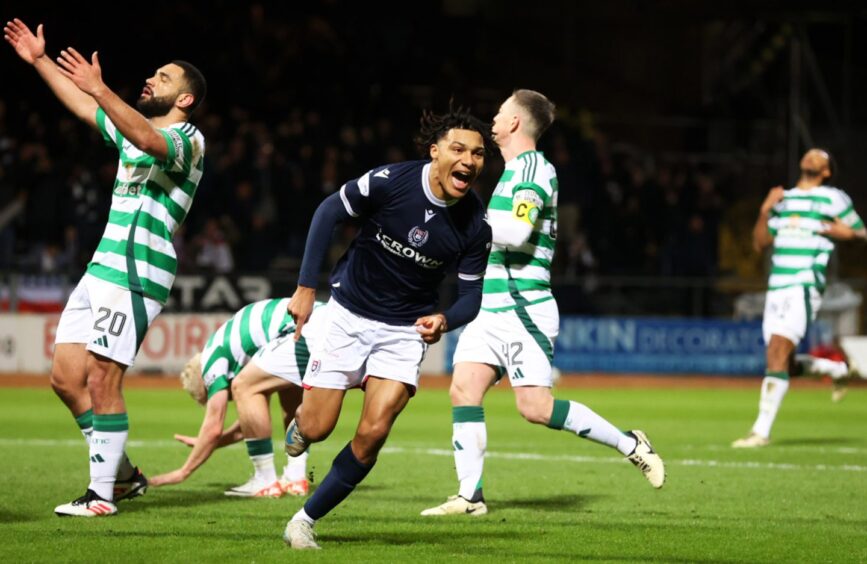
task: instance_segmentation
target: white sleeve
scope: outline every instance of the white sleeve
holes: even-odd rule
[[[493,243],[501,246],[518,247],[527,242],[533,230],[533,226],[525,222],[514,219],[511,215],[498,214],[489,217],[489,221],[492,231],[492,239]]]

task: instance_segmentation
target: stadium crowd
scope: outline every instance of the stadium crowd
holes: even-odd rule
[[[196,119],[210,141],[205,173],[194,207],[176,244],[182,271],[259,271],[296,265],[302,252],[308,223],[317,204],[346,180],[356,177],[378,163],[414,158],[412,143],[414,120],[399,123],[385,114],[375,116],[372,126],[328,116],[318,109],[292,108],[281,119],[271,120],[269,114],[236,105],[219,113],[212,105]],[[723,197],[714,171],[684,163],[656,163],[648,154],[609,143],[603,134],[589,135],[561,126],[543,148],[560,175],[560,271],[572,273],[709,276],[717,271],[718,239]],[[95,135],[70,118],[50,120],[34,109],[25,114],[27,137],[12,136],[5,104],[0,109],[0,266],[30,272],[79,272],[89,259],[100,236],[107,212],[116,163],[89,138]]]
[[[370,49],[354,49],[353,11],[339,10],[292,19],[272,18],[261,4],[224,7],[223,28],[244,17],[248,25],[237,26],[237,49],[221,49],[206,66],[212,83],[220,85],[193,118],[208,139],[205,172],[193,209],[175,242],[182,272],[293,271],[299,263],[309,220],[319,201],[373,165],[416,157],[412,140],[422,108],[448,104],[436,95],[454,95],[457,102],[475,106],[478,114],[491,118],[496,108],[483,105],[507,92],[487,93],[489,100],[476,100],[464,69],[433,60],[433,54],[400,52],[405,42],[370,32],[382,44]],[[560,237],[555,273],[706,277],[718,273],[722,203],[732,178],[731,171],[658,158],[651,148],[619,144],[585,121],[561,120],[540,147],[557,168],[560,179]],[[0,100],[0,268],[24,272],[67,273],[77,277],[93,253],[107,214],[115,167],[111,152],[100,149],[95,134],[64,113],[60,106],[7,91]],[[291,77],[336,76],[325,89]],[[491,190],[502,163],[494,162],[483,185]],[[140,84],[123,82],[125,100],[133,99]],[[451,94],[421,84],[454,84]],[[409,58],[420,63],[407,69],[400,64]],[[334,244],[339,249],[351,233]],[[404,26],[399,33],[419,32]],[[377,25],[389,27],[387,18]]]

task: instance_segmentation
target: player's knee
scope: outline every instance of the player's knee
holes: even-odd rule
[[[366,444],[371,445],[375,445],[384,443],[390,433],[391,425],[388,421],[374,420],[376,421],[364,422],[360,424],[356,433],[356,437]]]
[[[110,400],[121,395],[121,375],[114,374],[109,366],[103,363],[93,363],[88,366],[87,388],[91,397],[94,402],[105,400]]]
[[[459,379],[453,379],[449,391],[450,397],[452,404],[456,406],[473,405],[481,405],[482,398],[478,396],[468,384]]]
[[[94,365],[88,372],[87,388],[91,395],[101,395],[109,388],[109,379],[107,370],[106,370],[99,365]]]
[[[308,442],[319,442],[326,439],[330,434],[333,429],[333,425],[329,425],[327,421],[314,417],[302,416],[300,410],[296,416],[296,423],[301,434]]]
[[[230,387],[231,387],[232,395],[236,402],[245,397],[249,391],[250,387],[248,385],[246,380],[240,377],[232,379]]]
[[[79,385],[71,379],[67,377],[64,371],[56,365],[53,365],[50,374],[50,383],[53,390],[58,396],[64,397],[73,395],[76,391]]]
[[[462,387],[458,385],[453,381],[450,386],[449,391],[450,398],[453,405],[463,405],[464,395]]]
[[[772,340],[768,347],[766,358],[768,370],[777,371],[786,370],[788,366],[789,356],[789,351],[785,344],[780,342],[779,340]]]

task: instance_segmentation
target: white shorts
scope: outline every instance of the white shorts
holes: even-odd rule
[[[310,349],[310,360],[303,381],[304,387],[314,387],[334,389],[346,389],[363,386],[369,376],[402,382],[416,389],[418,385],[419,371],[427,346],[414,326],[396,326],[362,317],[349,311],[332,298],[327,304],[318,339]]]
[[[772,335],[782,336],[797,346],[806,334],[809,324],[815,320],[818,309],[821,305],[822,297],[814,287],[794,286],[767,292],[762,327],[765,344],[769,343]]]
[[[552,365],[554,344],[559,331],[559,313],[554,299],[522,308],[500,312],[490,312],[482,310],[460,335],[452,363],[469,362],[493,365],[498,371],[498,379],[507,373],[512,387],[527,386],[553,387]]]
[[[85,274],[70,296],[60,318],[56,331],[55,344],[66,343],[84,343],[88,351],[113,360],[128,367],[133,365],[135,357],[149,326],[163,308],[157,301],[95,277],[89,274]]]
[[[309,319],[302,329],[302,338],[296,343],[294,339],[294,331],[272,340],[258,350],[250,361],[267,373],[287,381],[297,386],[301,386],[304,374],[309,363],[310,349],[319,339],[328,306],[322,306],[314,309]]]

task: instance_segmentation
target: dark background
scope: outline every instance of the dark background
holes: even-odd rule
[[[106,82],[132,104],[152,71],[174,58],[191,60],[209,80],[208,98],[193,120],[207,136],[206,171],[192,210],[176,242],[182,272],[264,272],[291,279],[297,269],[311,213],[324,196],[374,165],[418,156],[411,141],[422,109],[445,110],[451,99],[489,121],[514,87],[539,89],[558,105],[558,120],[540,144],[560,174],[561,234],[554,271],[563,285],[591,276],[667,281],[674,286],[699,278],[705,286],[762,284],[766,272],[761,258],[749,250],[749,233],[760,202],[770,186],[795,182],[799,156],[812,145],[824,146],[835,155],[840,172],[833,183],[847,191],[858,205],[867,195],[867,105],[867,8],[857,2],[739,1],[730,2],[613,0],[604,2],[455,0],[394,3],[318,1],[302,2],[239,2],[55,5],[39,2],[1,5],[0,18],[20,17],[33,28],[43,22],[50,55],[71,44],[85,54],[98,49]],[[78,278],[103,230],[116,156],[62,108],[35,73],[4,44],[0,62],[0,267],[17,272],[60,273]],[[865,277],[864,246],[843,248],[830,273],[845,278]],[[494,156],[479,191],[489,192],[503,163]],[[352,232],[335,237],[335,254]],[[580,300],[566,307],[578,311],[589,307]],[[702,304],[701,313],[718,313],[718,307]],[[20,210],[3,224],[3,210]],[[231,255],[231,266],[212,257]]]

